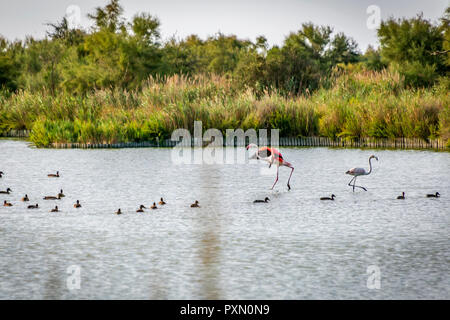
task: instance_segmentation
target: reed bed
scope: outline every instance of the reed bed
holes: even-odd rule
[[[280,129],[281,137],[306,137],[319,136],[342,140],[355,141],[365,138],[391,139],[395,138],[440,139],[448,142],[450,137],[450,123],[449,96],[445,87],[436,86],[428,89],[412,89],[405,87],[403,79],[396,73],[387,71],[342,74],[329,89],[322,88],[307,96],[284,96],[273,91],[256,95],[251,90],[238,90],[231,79],[214,76],[199,76],[193,77],[173,76],[165,79],[149,78],[139,91],[128,91],[116,88],[108,90],[98,90],[83,96],[77,96],[61,93],[53,96],[44,90],[39,92],[20,91],[9,96],[0,96],[0,133],[16,130],[31,130],[29,139],[38,147],[47,147],[54,144],[75,143],[92,145],[97,144],[137,143],[149,141],[159,141],[169,138],[172,131],[178,128],[193,130],[194,120],[203,121],[203,129],[216,128],[224,132],[229,128]]]

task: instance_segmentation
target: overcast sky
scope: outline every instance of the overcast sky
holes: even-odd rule
[[[190,34],[196,34],[204,38],[219,31],[226,34],[235,34],[241,38],[253,40],[259,35],[265,35],[271,45],[280,44],[289,32],[298,30],[302,23],[310,21],[316,24],[325,24],[333,27],[335,31],[342,32],[356,40],[361,50],[365,50],[369,44],[377,45],[376,30],[367,27],[367,20],[372,27],[376,12],[367,13],[368,6],[374,5],[379,8],[381,19],[389,17],[411,17],[422,11],[426,18],[436,21],[441,17],[450,0],[377,0],[271,0],[149,0],[145,1],[133,0],[122,0],[120,4],[124,7],[126,19],[139,12],[148,12],[160,18],[163,40],[173,36],[182,38]],[[44,37],[46,28],[45,23],[59,21],[69,10],[69,15],[77,16],[69,6],[74,5],[81,11],[80,22],[83,27],[89,27],[92,22],[85,16],[98,6],[103,6],[110,1],[104,0],[38,0],[0,0],[0,34],[9,39],[23,39],[27,34],[39,38]]]

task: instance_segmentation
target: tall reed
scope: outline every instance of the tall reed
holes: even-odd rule
[[[190,78],[177,75],[163,79],[151,78],[146,81],[140,91],[127,91],[119,89],[99,90],[83,96],[74,96],[63,93],[53,96],[44,91],[33,93],[21,91],[9,96],[0,95],[0,132],[16,129],[31,129],[30,140],[41,148],[55,142],[105,143],[146,141],[167,138],[175,128],[193,129],[194,120],[203,121],[203,129],[214,128],[224,131],[228,128],[256,129],[263,128],[279,128],[281,136],[326,136],[331,138],[342,137],[353,139],[364,137],[388,138],[393,137],[403,137],[427,139],[439,136],[450,139],[450,126],[449,95],[445,88],[437,86],[427,89],[408,89],[398,73],[385,70],[381,72],[346,73],[337,78],[329,89],[323,88],[307,96],[285,97],[273,91],[257,96],[247,90],[239,91],[230,79],[214,76],[198,76]]]

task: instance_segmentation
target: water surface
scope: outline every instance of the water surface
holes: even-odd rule
[[[313,148],[281,148],[284,157],[296,167],[289,192],[286,186],[289,170],[281,167],[279,184],[270,191],[275,176],[265,174],[265,164],[201,165],[174,165],[171,161],[171,149],[157,148],[98,150],[59,150],[30,148],[26,142],[0,139],[0,171],[7,173],[0,181],[0,189],[12,188],[12,195],[0,195],[0,201],[9,200],[15,205],[10,208],[0,206],[0,299],[450,299],[450,251],[449,247],[450,205],[450,154],[425,151],[401,151]],[[344,172],[354,166],[367,167],[367,158],[373,153],[379,157],[370,176],[358,178],[358,183],[368,188],[367,192],[358,189],[354,194],[347,184],[350,179]],[[80,290],[69,290],[67,267],[80,266]],[[370,290],[367,286],[369,265],[380,268],[381,288]],[[162,208],[142,214],[134,212],[140,204],[149,206],[163,196],[168,204]],[[27,210],[20,199],[27,192],[32,203],[40,203],[40,210]],[[42,201],[43,195],[55,195],[62,188],[67,197],[57,202]],[[338,196],[334,202],[323,202],[318,198],[332,194]],[[438,199],[426,199],[425,194],[438,191],[443,195]],[[62,173],[60,179],[49,179],[46,174],[58,170]],[[269,204],[252,204],[253,199],[271,198]],[[55,203],[62,209],[62,213],[48,213]],[[72,205],[78,198],[84,206],[76,211]],[[193,209],[188,206],[198,199],[202,208]],[[407,200],[395,200],[403,190]],[[121,217],[113,214],[119,207],[124,213]]]

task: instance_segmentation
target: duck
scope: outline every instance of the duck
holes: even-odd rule
[[[3,206],[8,207],[14,206],[13,205],[5,200],[4,199],[4,203]]]
[[[81,205],[78,199],[74,205],[74,208],[81,208]]]
[[[139,209],[135,211],[137,212],[141,213],[139,212],[144,212],[143,208],[144,209],[145,207],[145,209],[147,208],[143,205],[140,205]]]
[[[321,197],[320,200],[330,200],[334,201],[334,198],[337,197],[333,194],[332,193],[331,197]]]
[[[267,197],[266,196],[264,200],[254,200],[253,203],[266,203],[271,200]]]
[[[54,206],[56,207],[49,212],[59,212],[58,206]]]
[[[427,194],[426,197],[431,198],[436,198],[440,197],[440,193],[438,192],[434,193],[436,194]]]
[[[1,179],[3,174],[4,176],[4,172],[0,171],[0,177]]]
[[[45,200],[60,200],[61,198],[58,194],[58,197],[52,196],[46,196],[42,199]]]
[[[59,195],[58,193],[58,197],[61,197],[59,198],[65,197],[65,196],[62,189],[61,188]]]
[[[122,214],[120,207],[117,212],[115,214],[119,215]]]
[[[157,204],[161,205],[165,205],[166,203],[161,196],[159,203]]]
[[[153,209],[157,209],[156,203],[154,202],[152,206],[149,208]]]
[[[26,193],[25,195],[21,200],[21,201],[26,202],[30,201],[29,200],[28,196]]]
[[[199,206],[199,202],[200,201],[196,200],[195,203],[191,204],[190,207],[192,208],[197,207],[201,207]]]
[[[402,195],[398,196],[397,199],[405,199],[405,192],[402,192]]]
[[[7,188],[6,191],[0,191],[0,194],[11,194],[9,193],[13,191],[9,188]]]
[[[38,204],[34,205],[30,205],[29,204],[28,209],[37,209],[38,208]]]
[[[60,177],[59,172],[58,170],[56,173],[57,174],[49,174],[46,176],[51,177],[55,177],[59,178]]]

